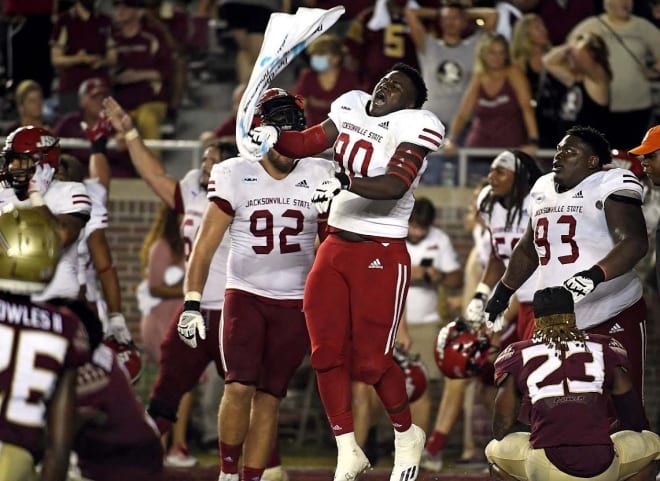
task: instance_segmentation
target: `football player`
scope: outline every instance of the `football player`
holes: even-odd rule
[[[244,440],[250,440],[245,446],[241,481],[259,479],[268,460],[276,430],[280,400],[286,395],[288,383],[310,347],[302,306],[304,283],[314,258],[317,233],[324,226],[312,202],[313,188],[335,171],[331,162],[318,158],[293,159],[271,148],[258,163],[241,157],[230,159],[213,167],[209,181],[208,202],[187,268],[184,284],[185,297],[184,310],[178,322],[179,336],[194,349],[197,345],[197,337],[218,336],[218,332],[208,332],[200,310],[201,291],[204,287],[221,290],[223,286],[210,285],[207,278],[213,254],[228,231],[231,240],[222,323],[219,333],[225,378],[225,391],[220,405],[219,418],[222,467],[221,480],[238,480],[237,462]],[[256,106],[260,122],[283,131],[301,132],[306,126],[301,99],[279,89],[268,89]]]
[[[91,201],[83,184],[79,182],[66,182],[52,179],[60,161],[59,139],[46,129],[38,127],[28,126],[18,128],[7,137],[2,153],[5,182],[0,188],[0,208],[12,204],[16,206],[44,206],[57,220],[62,241],[63,253],[52,281],[44,291],[34,296],[35,301],[42,301],[56,298],[77,299],[79,292],[77,245],[81,231],[90,217]]]
[[[536,322],[532,339],[511,344],[498,357],[495,364],[495,377],[498,388],[493,417],[494,440],[486,446],[486,455],[491,467],[492,478],[496,480],[583,480],[616,481],[621,480],[654,481],[660,461],[660,437],[648,429],[643,407],[633,387],[625,348],[615,339],[601,334],[586,333],[577,327],[572,293],[562,287],[549,287],[536,292],[532,301]],[[522,400],[530,405],[531,434],[516,423]],[[610,398],[616,412],[620,431],[610,436],[608,409]]]
[[[408,220],[414,203],[413,192],[426,165],[426,155],[440,148],[444,140],[445,128],[435,115],[421,108],[427,97],[427,89],[418,71],[405,64],[398,64],[378,82],[371,95],[362,91],[347,92],[332,103],[329,119],[302,132],[281,132],[273,126],[255,127],[245,141],[245,147],[256,155],[264,143],[291,157],[305,157],[332,147],[341,171],[317,185],[312,201],[321,212],[329,212],[328,226],[330,234],[321,245],[306,284],[304,308],[312,344],[311,362],[316,372],[320,394],[338,446],[336,480],[352,480],[369,466],[368,460],[356,442],[351,407],[351,378],[374,386],[393,424],[395,433],[395,457],[391,480],[415,480],[425,440],[425,431],[412,423],[403,374],[391,356],[410,281],[410,259],[405,242],[408,232]]]
[[[67,308],[32,302],[29,296],[44,290],[54,275],[61,252],[61,243],[57,224],[50,214],[39,208],[20,208],[0,215],[0,351],[0,398],[3,402],[0,418],[0,480],[16,481],[34,478],[34,465],[42,459],[41,480],[65,480],[75,432],[75,391],[76,369],[90,359],[89,338],[81,320]]]
[[[491,320],[505,310],[511,296],[539,267],[538,289],[562,284],[573,294],[577,327],[590,333],[611,335],[627,349],[631,365],[631,380],[643,403],[643,379],[646,344],[646,308],[642,295],[642,284],[633,267],[646,254],[648,243],[645,221],[641,209],[642,185],[631,171],[615,168],[603,172],[602,166],[609,163],[610,153],[608,142],[601,133],[590,127],[577,126],[568,130],[558,145],[551,172],[539,178],[530,191],[530,223],[512,253],[509,264],[486,307]]]

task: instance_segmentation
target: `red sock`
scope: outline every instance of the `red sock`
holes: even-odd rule
[[[430,454],[434,456],[439,452],[443,450],[448,435],[439,431],[434,430],[431,435],[425,446],[426,451]]]
[[[220,464],[222,472],[229,474],[238,474],[238,465],[242,449],[242,444],[236,445],[232,445],[226,444],[219,440],[219,446],[221,462]]]
[[[391,421],[396,431],[403,432],[409,429],[412,423],[411,416],[405,384],[405,377],[401,368],[392,361],[392,365],[385,372],[379,381],[374,386],[379,397],[384,406]]]
[[[273,445],[270,458],[266,466],[266,468],[276,467],[281,465],[281,460],[280,456],[279,443],[278,437],[276,434]]]
[[[260,481],[264,470],[263,468],[252,468],[244,466],[242,469],[241,481]]]
[[[323,404],[334,435],[336,436],[354,431],[353,417],[351,409],[352,395],[350,375],[347,369],[342,365],[323,372],[317,372],[317,380],[320,396]]]

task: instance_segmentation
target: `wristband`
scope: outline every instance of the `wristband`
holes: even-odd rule
[[[482,282],[480,282],[475,290],[475,296],[478,294],[483,294],[486,298],[490,295],[491,291],[491,287],[486,284]]]
[[[91,143],[91,153],[94,154],[106,154],[107,152],[107,145],[108,139],[104,136]]]
[[[602,282],[606,279],[606,274],[603,268],[597,264],[596,264],[588,270],[584,272],[584,275],[589,278],[594,282],[594,286]]]
[[[29,193],[29,198],[31,202],[32,206],[37,207],[46,205],[45,204],[43,197],[41,193],[36,191],[34,191]]]
[[[186,311],[193,311],[200,312],[201,310],[201,305],[199,301],[186,300],[185,302],[184,300],[184,305],[183,310]]]
[[[346,173],[340,172],[335,174],[335,176],[340,182],[342,191],[343,190],[350,190],[351,184],[351,179]]]
[[[528,144],[538,145],[539,143],[539,138],[537,137],[529,137],[528,140]]]
[[[124,135],[126,141],[130,141],[135,139],[139,137],[139,133],[135,127],[125,133],[125,137]]]
[[[195,301],[200,302],[202,297],[201,293],[197,291],[190,291],[185,294],[184,301]]]

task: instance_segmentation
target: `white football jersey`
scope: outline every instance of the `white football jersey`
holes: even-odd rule
[[[432,267],[444,273],[454,272],[461,267],[449,236],[443,231],[435,227],[431,227],[426,237],[416,244],[405,242],[411,259],[411,265],[422,265],[423,259],[429,259]],[[438,290],[435,286],[411,285],[409,289],[406,305],[406,317],[408,324],[420,324],[436,322],[441,320],[438,310]]]
[[[91,201],[91,211],[90,218],[83,230],[83,235],[78,244],[79,282],[86,285],[86,297],[88,301],[95,302],[99,300],[99,292],[97,286],[97,277],[95,269],[91,260],[88,244],[89,236],[95,231],[99,229],[107,229],[109,225],[108,221],[107,200],[107,190],[97,179],[85,179],[83,182]]]
[[[398,146],[404,142],[419,145],[432,152],[440,148],[444,140],[445,128],[438,118],[427,110],[407,109],[376,117],[367,114],[367,109],[371,96],[361,91],[351,91],[341,96],[332,103],[329,117],[337,127],[339,134],[334,144],[335,160],[349,175],[357,177],[372,177],[385,174],[391,158]],[[417,177],[402,198],[397,200],[371,200],[347,191],[341,191],[333,200],[328,222],[332,227],[367,235],[396,238],[406,238],[408,229],[408,220],[414,203],[413,192],[427,163],[425,159]]]
[[[315,241],[318,230],[318,212],[310,201],[315,187],[334,173],[334,165],[327,160],[316,158],[306,158],[298,160],[295,167],[284,179],[276,180],[268,174],[260,163],[240,158],[232,158],[214,166],[209,183],[209,199],[218,201],[234,217],[230,227],[231,241],[227,278],[227,288],[235,288],[272,299],[302,299],[305,281],[315,256]]]
[[[480,211],[479,213],[484,222],[489,228],[492,250],[497,258],[502,260],[505,266],[508,266],[513,249],[525,232],[530,220],[530,196],[528,195],[523,201],[522,214],[519,221],[514,220],[514,222],[507,230],[506,223],[508,209],[503,206],[500,202],[495,202],[491,213],[484,212]],[[533,301],[534,294],[539,273],[537,268],[530,278],[517,289],[516,296],[520,302],[529,303]],[[485,186],[479,194],[477,201],[479,207],[491,190],[491,186]]]
[[[625,191],[628,197],[632,196],[642,201],[642,186],[634,174],[626,170],[616,168],[590,175],[574,188],[562,193],[556,192],[553,173],[546,174],[537,181],[530,193],[531,201],[530,205],[535,246],[539,259],[540,274],[537,289],[562,285],[565,280],[576,273],[590,268],[610,252],[614,243],[610,235],[604,210],[605,200],[613,193]],[[636,273],[632,270],[626,274],[601,283],[575,307],[577,325],[581,329],[589,328],[615,316],[639,300],[642,294],[642,284]]]
[[[206,190],[200,184],[201,169],[192,169],[178,183],[182,206],[176,201],[176,208],[183,216],[180,229],[184,244],[185,261],[188,261],[198,231],[200,227],[203,215],[208,203]],[[201,305],[203,309],[222,310],[224,303],[224,290],[226,282],[227,268],[227,262],[230,244],[229,235],[226,235],[216,251],[212,259],[206,284],[202,293]]]
[[[40,302],[57,297],[70,298],[78,298],[80,287],[78,275],[78,246],[84,234],[84,226],[78,239],[64,251],[57,267],[54,277],[43,292],[32,296],[33,301]],[[45,203],[54,215],[67,214],[80,214],[88,218],[91,213],[92,203],[84,184],[80,182],[66,182],[53,180],[44,196]]]

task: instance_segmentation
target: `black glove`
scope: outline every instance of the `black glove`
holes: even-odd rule
[[[508,287],[501,281],[499,281],[496,286],[493,294],[487,304],[485,310],[489,315],[489,321],[494,322],[497,317],[507,309],[510,299],[513,294],[516,291]]]

